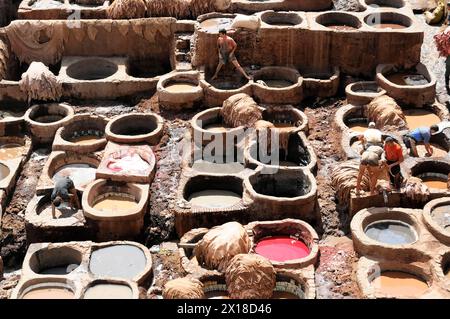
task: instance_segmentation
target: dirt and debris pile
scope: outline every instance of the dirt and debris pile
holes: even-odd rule
[[[144,18],[146,14],[146,3],[142,0],[114,0],[114,2],[109,6],[108,11],[108,17],[111,19],[133,19]]]
[[[194,251],[199,264],[204,265],[210,269],[216,269],[222,272],[224,272],[230,260],[235,256],[239,254],[245,254],[249,252],[251,247],[251,243],[248,235],[244,227],[240,224],[236,222],[229,222],[211,229],[202,239],[197,245]]]
[[[375,122],[377,127],[381,129],[388,130],[393,129],[397,131],[400,129],[407,129],[406,119],[404,115],[400,106],[396,103],[394,99],[386,95],[385,95],[374,98],[372,102],[367,105],[367,116],[369,120]]]
[[[185,278],[178,278],[170,281],[165,284],[163,292],[163,299],[204,299],[203,285],[198,279],[183,277]]]
[[[225,276],[227,287],[229,294],[232,299],[269,299],[272,297],[273,291],[276,285],[276,275],[274,267],[269,260],[259,255],[253,254],[238,254],[230,262],[225,272]]]
[[[33,100],[48,101],[58,101],[62,95],[62,84],[55,75],[51,72],[47,66],[40,62],[33,62],[25,73],[23,73],[19,84],[20,90],[26,93],[29,103]]]

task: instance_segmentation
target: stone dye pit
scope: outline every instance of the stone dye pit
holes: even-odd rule
[[[148,262],[144,253],[140,248],[130,245],[115,245],[107,247],[99,248],[93,251],[90,258],[89,268],[90,272],[97,276],[127,279],[132,279],[144,272]]]
[[[417,240],[417,236],[413,228],[409,225],[400,221],[382,220],[371,223],[368,225],[364,231],[367,236],[372,239],[386,244],[393,245],[398,245],[411,244]]]
[[[177,206],[175,216],[175,225],[177,232],[181,236],[187,231],[193,228],[206,227],[224,223],[232,216],[238,220],[244,220],[246,208],[243,202],[243,192],[242,179],[237,176],[227,174],[222,176],[216,175],[204,175],[200,174],[189,178],[184,177],[181,182],[178,194]]]
[[[69,124],[59,129],[57,132],[52,146],[52,150],[57,151],[69,151],[79,153],[87,153],[100,150],[106,146],[105,132],[105,128],[108,122],[108,119],[102,116],[93,116],[89,114],[76,114]]]
[[[71,106],[64,104],[58,104],[55,103],[51,104],[46,104],[36,105],[32,107],[26,112],[24,117],[28,127],[29,132],[32,134],[34,140],[39,143],[50,143],[53,141],[56,131],[61,127],[69,123],[69,121],[73,118],[74,112]]]
[[[130,287],[124,284],[110,283],[98,283],[94,284],[87,288],[83,295],[83,299],[132,299],[133,295],[133,291]]]
[[[136,238],[142,229],[148,201],[148,193],[149,185],[141,184],[135,184],[98,179],[87,187],[83,193],[82,202],[83,210],[87,220],[97,232],[95,236],[101,240],[110,239],[125,239]]]
[[[428,160],[426,161],[422,161],[413,166],[410,171],[412,176],[420,178],[430,189],[442,192],[446,192],[448,188],[447,184],[448,180],[448,176],[450,172],[450,167],[447,162],[440,161]],[[446,152],[444,156],[448,155]]]
[[[131,242],[107,242],[99,244],[87,241],[79,242],[72,241],[64,243],[42,243],[30,245],[23,264],[21,280],[13,292],[11,298],[16,299],[25,299],[29,298],[42,299],[61,299],[65,298],[78,299],[138,299],[138,285],[146,285],[147,280],[151,277],[152,267],[151,255],[145,247],[137,243]]]
[[[384,271],[377,277],[371,282],[377,293],[385,295],[389,295],[399,297],[405,297],[409,296],[416,297],[420,297],[429,288],[426,282],[419,277],[405,272],[395,271]]]

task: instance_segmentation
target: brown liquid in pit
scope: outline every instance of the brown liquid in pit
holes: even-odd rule
[[[327,25],[325,26],[331,29],[343,31],[357,30],[358,29],[352,26],[346,25],[336,25],[330,24],[332,25]]]
[[[405,109],[407,110],[403,110],[404,116],[405,114],[407,124],[409,129],[412,130],[416,129],[416,128],[424,126],[428,126],[428,127],[432,125],[437,124],[441,121],[439,117],[437,115],[430,111],[421,109]]]
[[[28,292],[21,298],[24,299],[73,299],[74,297],[74,293],[68,289],[66,288],[53,287],[49,288],[42,288],[34,289],[29,292]]]
[[[100,200],[95,204],[94,204],[93,208],[104,213],[104,215],[108,215],[112,213],[118,213],[131,212],[135,210],[138,206],[136,202],[129,198],[116,195],[112,195],[104,198]]]
[[[217,133],[220,133],[229,131],[232,128],[230,128],[224,124],[220,123],[221,124],[213,124],[207,125],[203,128],[206,130]]]
[[[422,182],[430,188],[445,189],[446,191],[447,187],[447,182],[436,180],[432,180],[426,179]]]
[[[84,295],[83,299],[132,299],[132,291],[129,286],[118,284],[98,284],[87,289]]]
[[[346,125],[352,130],[356,132],[361,132],[361,133],[365,132],[368,128],[368,123],[359,122],[356,122]]]
[[[408,28],[405,26],[400,24],[392,23],[380,23],[378,24],[374,24],[369,26],[380,29],[401,29]]]
[[[448,152],[440,146],[436,144],[431,144],[431,145],[433,149],[433,155],[430,157],[443,157],[447,156]],[[427,152],[424,145],[420,144],[422,145],[416,145],[416,147],[419,157],[425,157],[425,155]]]
[[[386,271],[381,273],[381,275],[372,281],[372,285],[378,293],[381,293],[393,296],[400,297],[419,297],[429,288],[426,282],[415,276],[404,272],[396,271]]]
[[[10,171],[8,167],[2,164],[0,164],[0,181],[7,177],[9,175]]]
[[[292,293],[283,291],[274,291],[271,299],[300,299],[298,296]]]
[[[80,145],[85,145],[93,143],[101,139],[101,137],[88,135],[89,136],[83,136],[75,138],[72,139],[71,142]]]
[[[0,145],[0,160],[8,160],[20,157],[24,153],[25,149],[25,147],[19,144],[13,143],[10,143],[6,144]]]
[[[169,92],[173,93],[188,92],[193,92],[196,90],[197,86],[193,84],[189,83],[174,83],[176,84],[171,84],[165,87],[165,89]]]

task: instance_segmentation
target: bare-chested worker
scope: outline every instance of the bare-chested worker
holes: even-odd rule
[[[219,32],[219,37],[217,41],[219,57],[219,63],[216,69],[216,71],[211,80],[217,79],[218,74],[222,67],[230,62],[250,81],[250,77],[246,73],[237,60],[235,56],[235,52],[237,48],[236,42],[230,37],[226,33],[226,29],[221,29]]]
[[[72,180],[67,176],[57,180],[54,187],[53,191],[51,195],[52,209],[52,217],[56,219],[56,213],[55,208],[60,206],[62,202],[69,202],[69,204],[77,209],[81,209],[81,207],[76,189]]]

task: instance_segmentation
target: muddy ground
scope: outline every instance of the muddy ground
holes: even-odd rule
[[[320,259],[316,271],[316,288],[317,298],[360,298],[361,294],[356,283],[353,265],[357,259],[351,240],[348,236],[350,219],[346,213],[337,211],[333,190],[330,185],[330,172],[341,159],[339,135],[329,133],[336,110],[345,102],[342,97],[330,99],[305,101],[300,107],[308,117],[310,125],[309,139],[319,159],[317,177],[319,206],[322,217],[322,228],[317,230],[321,234],[320,249]],[[154,111],[160,113],[166,120],[166,129],[160,143],[153,148],[157,159],[157,172],[151,188],[150,200],[151,208],[146,220],[146,228],[140,241],[150,248],[154,263],[154,277],[148,297],[155,297],[151,292],[159,293],[166,281],[185,275],[180,265],[180,257],[174,241],[176,237],[174,233],[174,218],[170,211],[174,202],[180,174],[181,142],[186,131],[189,127],[189,121],[197,111],[178,113],[160,111],[156,97],[138,103],[102,102],[84,102],[75,106],[77,113],[88,112],[110,116],[137,111],[141,112]],[[6,269],[5,280],[0,281],[0,298],[6,298],[19,279],[21,263],[27,247],[24,220],[24,210],[35,192],[36,183],[49,152],[49,148],[34,150],[17,182],[16,188],[4,213],[0,241],[0,250]],[[431,37],[438,31],[439,27],[425,25],[425,38],[422,50],[422,60],[438,77],[437,91],[439,100],[449,105],[450,98],[447,94],[444,85],[444,59],[438,56]],[[351,1],[335,0],[335,6],[337,10],[348,9],[356,10]],[[146,292],[142,289],[141,297],[146,297]],[[416,15],[424,23],[423,15]]]

